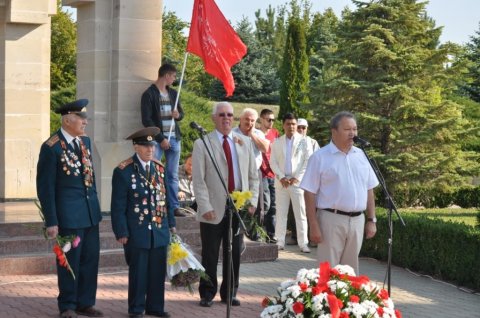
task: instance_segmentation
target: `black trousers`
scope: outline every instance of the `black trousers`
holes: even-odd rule
[[[68,309],[74,310],[80,308],[94,306],[96,301],[97,281],[100,245],[99,242],[99,225],[81,229],[59,229],[60,236],[77,235],[81,239],[78,247],[72,249],[65,254],[76,277],[75,281],[71,274],[66,268],[59,265],[58,261],[56,262],[57,266],[57,271],[59,291],[58,300],[58,307],[61,313]]]
[[[210,300],[214,299],[218,289],[217,270],[217,265],[219,256],[220,244],[222,244],[223,250],[222,272],[223,280],[220,289],[220,295],[223,300],[227,300],[227,272],[228,246],[227,242],[228,238],[228,218],[226,215],[219,224],[200,223],[200,230],[202,245],[202,264],[210,280],[200,280],[199,293],[202,299]],[[243,240],[243,234],[235,235],[238,228],[238,220],[233,216],[232,226],[233,230],[232,249],[232,255],[231,286],[232,297],[234,297],[239,284],[239,274],[241,251],[241,247]]]

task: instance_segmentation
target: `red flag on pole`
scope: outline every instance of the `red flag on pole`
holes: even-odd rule
[[[240,38],[225,18],[219,9],[214,0],[195,0],[194,4],[189,37],[187,47],[187,51],[199,56],[204,62],[205,71],[222,81],[224,87],[228,97],[232,95],[235,88],[234,80],[231,71],[231,67],[240,61],[247,52],[247,48]]]

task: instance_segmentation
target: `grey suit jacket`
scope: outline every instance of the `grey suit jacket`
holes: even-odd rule
[[[192,179],[197,205],[197,221],[214,224],[219,224],[225,214],[225,210],[227,198],[224,188],[215,170],[213,163],[210,158],[204,144],[201,139],[197,139],[194,144],[192,158]],[[256,166],[252,143],[249,138],[233,132],[234,139],[239,140],[235,144],[234,150],[237,154],[241,184],[241,191],[250,191],[252,195],[251,203],[257,207],[259,183],[258,172]],[[207,145],[219,166],[225,184],[228,184],[228,170],[226,158],[221,144],[215,130],[204,137]],[[210,211],[214,211],[217,217],[211,221],[205,220],[202,215]]]
[[[290,177],[294,177],[301,182],[307,166],[308,160],[312,152],[312,150],[306,138],[295,132],[292,148],[292,173]],[[283,135],[275,140],[271,147],[270,166],[276,177],[275,186],[282,186],[279,180],[285,177],[285,168],[286,146],[286,136]]]

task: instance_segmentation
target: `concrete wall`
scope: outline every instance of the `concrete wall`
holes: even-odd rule
[[[26,199],[36,197],[35,179],[36,175],[36,165],[41,144],[49,135],[50,75],[50,16],[56,13],[56,0],[7,0],[0,2],[0,200],[19,199]]]
[[[63,4],[77,7],[78,38],[77,67],[77,98],[89,98],[90,102],[87,108],[90,120],[86,131],[94,143],[94,161],[97,185],[102,211],[110,211],[111,177],[114,168],[120,162],[133,154],[133,149],[130,142],[126,142],[124,138],[134,131],[142,127],[140,112],[140,98],[142,93],[156,78],[161,59],[162,18],[163,0],[63,0]]]

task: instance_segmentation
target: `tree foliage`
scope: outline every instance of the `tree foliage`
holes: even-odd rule
[[[462,151],[459,141],[475,129],[462,115],[462,109],[460,105],[449,99],[451,78],[445,65],[448,61],[448,49],[438,46],[441,31],[427,15],[425,9],[426,3],[413,0],[375,0],[368,3],[354,0],[357,11],[344,11],[337,34],[338,48],[324,66],[331,71],[332,76],[317,83],[312,96],[313,104],[319,105],[315,115],[328,119],[339,110],[348,110],[357,114],[360,133],[368,138],[378,151],[371,152],[380,165],[392,192],[407,189],[422,189],[416,195],[424,195],[433,191],[451,191],[452,187],[468,183],[471,175],[478,172],[479,166],[474,154]]]
[[[302,109],[302,104],[308,103],[309,73],[305,30],[301,19],[295,16],[291,16],[288,24],[287,35],[282,64],[280,72],[281,83],[280,96],[280,117],[284,114],[290,112],[296,113],[298,117],[304,117],[308,114],[304,107]]]
[[[248,49],[247,53],[243,59],[237,64],[232,67],[232,72],[236,86],[234,94],[230,100],[234,101],[250,103],[254,102],[257,103],[271,104],[278,103],[278,90],[280,83],[275,66],[269,56],[270,51],[265,47],[260,45],[255,37],[252,26],[248,20],[244,17],[236,27],[236,31]],[[219,101],[225,97],[225,91],[222,84],[217,80],[214,81],[209,97]]]
[[[61,0],[57,0],[57,14],[52,16],[51,21],[51,63],[50,67],[51,77],[51,90],[54,91],[63,88],[73,86],[76,84],[76,51],[77,47],[76,42],[77,37],[76,30],[76,25],[71,16],[71,13],[68,13],[62,10]]]
[[[468,81],[463,87],[467,94],[470,98],[480,104],[480,29],[475,32],[477,35],[470,37],[470,42],[466,44],[467,50],[466,57],[470,60],[471,64],[469,66]]]

